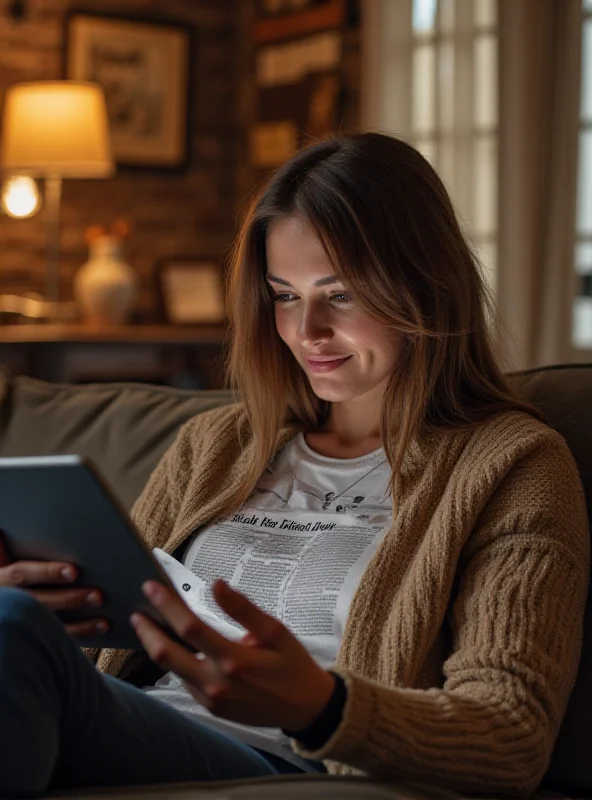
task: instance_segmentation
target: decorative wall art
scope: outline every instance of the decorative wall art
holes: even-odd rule
[[[109,16],[73,10],[66,17],[65,78],[91,81],[100,83],[105,91],[115,161],[121,166],[178,169],[185,165],[188,153],[189,125],[188,103],[190,82],[192,45],[190,30],[181,24],[123,17]]]

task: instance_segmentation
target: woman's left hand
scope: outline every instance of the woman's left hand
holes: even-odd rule
[[[144,583],[143,592],[180,637],[200,656],[169,638],[163,630],[144,615],[132,614],[131,622],[150,658],[159,666],[180,676],[188,690],[197,701],[217,716],[241,723],[282,728],[292,731],[302,730],[314,721],[329,701],[335,685],[334,677],[318,665],[299,641],[281,622],[264,612],[221,579],[212,585],[214,598],[222,610],[248,631],[243,638],[235,642],[229,640],[196,617],[180,597],[162,585],[152,581]]]

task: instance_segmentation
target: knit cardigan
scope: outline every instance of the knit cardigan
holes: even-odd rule
[[[576,466],[564,439],[549,427],[522,412],[503,412],[477,428],[424,435],[410,446],[401,468],[401,486],[391,526],[364,573],[352,601],[335,668],[346,679],[347,697],[340,725],[320,750],[308,753],[294,740],[291,746],[305,756],[324,760],[331,773],[420,780],[467,792],[526,795],[535,790],[545,772],[577,670],[589,571],[589,533],[583,493]],[[222,505],[230,500],[253,455],[253,438],[243,406],[237,404],[202,413],[185,424],[150,478],[131,514],[148,545],[172,552],[197,529],[218,519]],[[124,676],[135,660],[129,651],[102,650],[97,665],[108,673]],[[297,429],[287,428],[279,434],[276,451],[294,436]]]

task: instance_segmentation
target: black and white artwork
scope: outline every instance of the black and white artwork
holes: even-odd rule
[[[187,151],[187,107],[191,44],[189,31],[180,25],[97,15],[81,12],[72,12],[67,19],[66,78],[92,81],[101,85],[105,94],[115,159],[120,166],[179,167],[185,162]]]

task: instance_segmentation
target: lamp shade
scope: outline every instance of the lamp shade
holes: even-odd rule
[[[38,176],[59,176],[65,178],[95,178],[108,177],[114,173],[105,100],[102,89],[98,84],[66,80],[17,83],[8,87],[5,93],[0,144],[0,168],[6,173],[25,173]]]

